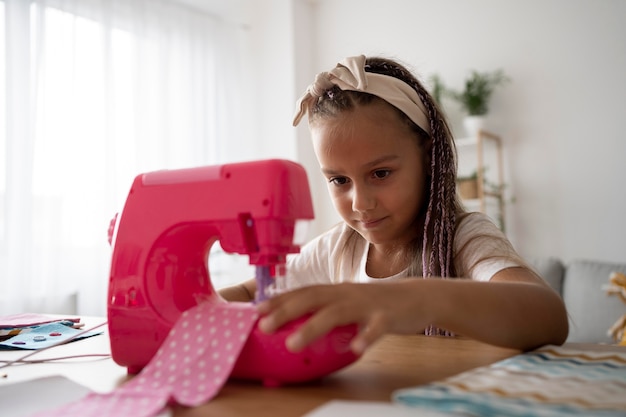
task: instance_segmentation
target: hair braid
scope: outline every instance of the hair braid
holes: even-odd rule
[[[424,277],[440,275],[443,279],[455,276],[453,260],[453,244],[456,225],[456,217],[461,208],[456,193],[456,157],[454,145],[449,129],[439,110],[428,94],[424,92],[420,85],[413,85],[427,109],[430,122],[432,143],[431,160],[431,183],[430,198],[424,224],[424,248],[432,248],[428,252],[424,251],[423,267]],[[453,335],[449,331],[430,325],[425,330],[426,335]],[[432,242],[427,240],[432,237]]]
[[[425,218],[423,247],[425,251],[423,262],[423,277],[440,276],[446,278],[454,276],[453,253],[453,244],[457,215],[461,210],[456,191],[456,172],[457,166],[455,149],[451,133],[442,113],[430,95],[418,81],[414,80],[410,85],[415,89],[426,108],[430,122],[432,146],[430,167],[431,171],[430,197]]]

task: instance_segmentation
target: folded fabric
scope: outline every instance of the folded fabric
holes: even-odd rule
[[[42,326],[43,325],[32,325],[34,326],[29,326],[9,328],[0,329],[0,341],[4,341],[12,337],[22,334],[30,332]],[[56,321],[55,323],[61,324],[70,327],[70,328],[75,327],[76,323],[72,321]]]
[[[177,404],[193,407],[208,401],[216,395],[228,378],[258,316],[256,307],[248,303],[212,303],[204,302],[184,312],[174,326],[153,358],[143,370],[131,380],[109,393],[91,393],[77,401],[35,414],[30,417],[154,417],[169,404]]]
[[[45,315],[32,313],[22,313],[18,314],[10,315],[0,317],[0,329],[23,327],[33,326],[48,323],[59,321],[71,321],[77,323],[81,319],[77,318],[68,317],[56,318]]]
[[[393,401],[405,405],[440,411],[463,413],[467,415],[485,417],[493,416],[536,417],[588,416],[626,417],[626,349],[602,352],[547,346],[538,350],[518,355],[491,365],[474,369],[432,384],[399,390],[393,393]]]

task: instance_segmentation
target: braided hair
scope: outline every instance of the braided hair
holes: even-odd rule
[[[464,211],[456,193],[456,178],[457,168],[456,151],[452,135],[444,115],[432,97],[421,83],[407,68],[395,61],[378,57],[367,57],[365,71],[394,77],[403,81],[415,90],[426,109],[430,125],[430,135],[410,120],[408,116],[396,109],[401,118],[408,124],[421,144],[431,141],[430,170],[429,175],[430,183],[425,185],[429,196],[423,215],[423,233],[413,243],[411,262],[409,266],[409,274],[414,276],[450,278],[455,276],[453,249],[454,238],[458,216]],[[344,90],[334,85],[322,95],[309,111],[309,122],[314,123],[320,119],[328,118],[355,107],[369,104],[379,98],[368,93]],[[355,239],[359,236],[354,231]]]

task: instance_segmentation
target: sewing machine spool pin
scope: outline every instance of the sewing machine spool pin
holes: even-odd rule
[[[286,276],[285,265],[281,264],[270,266],[256,266],[255,273],[255,277],[257,285],[257,292],[255,302],[260,302],[280,293],[286,290]]]

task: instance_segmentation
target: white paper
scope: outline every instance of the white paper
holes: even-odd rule
[[[0,386],[0,411],[2,416],[13,417],[27,417],[35,413],[45,410],[55,408],[64,404],[78,400],[90,393],[90,389],[63,376],[56,375],[9,384]],[[165,410],[156,417],[171,417],[171,410]]]
[[[86,387],[76,383],[68,378],[61,376],[52,376],[10,384],[0,386],[0,400],[2,415],[14,417],[25,417],[37,412],[47,409],[53,408],[72,401],[77,400],[88,394],[91,391]]]
[[[389,417],[449,417],[456,414],[444,413],[400,405],[387,402],[361,401],[332,400],[306,414],[304,417],[343,417],[348,416],[371,417],[378,417],[382,416]]]

